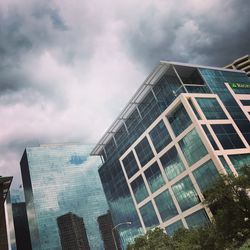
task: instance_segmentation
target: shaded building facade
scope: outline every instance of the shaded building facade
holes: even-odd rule
[[[100,162],[98,158],[89,156],[92,145],[70,144],[56,144],[54,145],[42,145],[38,147],[27,147],[20,162],[22,175],[25,197],[31,240],[32,250],[61,249],[59,233],[56,218],[69,212],[74,213],[83,218],[91,250],[92,249],[103,249],[103,243],[98,228],[97,217],[102,214],[107,210],[107,205],[102,186],[97,171]]]
[[[27,217],[26,206],[25,202],[19,202],[18,203],[14,203],[12,204],[13,224],[14,222],[15,239],[16,249],[19,250],[32,250],[31,243],[29,228],[28,221]]]
[[[132,225],[121,227],[119,231],[121,242],[123,248],[137,236],[156,226],[162,227],[170,236],[177,229],[181,227],[190,228],[199,226],[209,222],[212,218],[212,212],[201,204],[204,199],[203,191],[221,174],[233,173],[237,175],[240,168],[250,162],[250,128],[249,117],[236,100],[233,94],[239,91],[250,99],[250,80],[244,72],[228,69],[161,61],[152,72],[92,151],[92,155],[99,155],[103,163],[99,172],[115,226],[130,220]],[[235,88],[235,83],[240,84]]]
[[[90,250],[90,248],[86,231],[83,220],[84,219],[72,213],[67,213],[57,218],[57,222],[60,236],[61,245],[63,250]]]
[[[4,203],[5,205],[5,202],[13,177],[1,177],[0,175],[0,249],[3,250],[8,250],[8,239],[6,221],[5,208]]]
[[[114,228],[114,226],[111,215],[112,214],[108,211],[107,213],[98,217],[99,230],[100,230],[104,244],[104,246],[105,250],[116,250],[116,245],[119,250],[120,248],[120,247],[118,235],[116,231],[112,229]],[[115,244],[114,237],[116,237],[116,242]]]

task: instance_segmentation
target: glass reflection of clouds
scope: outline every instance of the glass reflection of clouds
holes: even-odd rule
[[[97,221],[97,217],[105,213],[108,208],[98,173],[98,167],[100,163],[99,157],[90,157],[89,154],[92,147],[84,145],[74,145],[67,144],[63,145],[51,145],[29,148],[26,149],[28,162],[26,162],[22,159],[21,163],[22,167],[22,173],[24,168],[28,169],[31,181],[32,192],[27,192],[28,183],[24,184],[26,195],[31,196],[28,203],[28,216],[33,218],[30,223],[31,236],[34,250],[39,249],[61,249],[59,236],[56,222],[56,218],[61,215],[70,211],[82,217],[83,217],[89,242],[91,249],[103,249],[103,243],[100,235]],[[36,244],[40,240],[41,248]],[[35,231],[37,227],[38,233]],[[37,237],[39,234],[39,240]]]

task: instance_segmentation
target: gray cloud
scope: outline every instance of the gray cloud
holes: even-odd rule
[[[233,60],[250,52],[249,46],[250,36],[249,30],[250,26],[250,21],[249,16],[250,8],[249,1],[245,0],[232,0],[228,1],[211,1],[211,4],[205,3],[209,1],[166,1],[166,5],[153,8],[146,8],[141,14],[137,24],[129,22],[124,35],[124,39],[127,45],[128,51],[133,58],[147,67],[151,68],[161,60],[165,60],[196,63],[217,66],[222,66],[228,64]]]
[[[118,1],[116,0],[94,1],[76,0],[67,1],[29,0],[10,0],[0,2],[0,109],[1,119],[0,142],[0,174],[17,176],[15,183],[20,182],[19,162],[24,148],[42,143],[50,143],[79,141],[83,143],[94,143],[98,140],[154,66],[161,60],[170,60],[215,65],[223,65],[244,54],[249,53],[249,7],[248,0],[211,0],[207,1],[193,0],[151,0],[144,2],[137,0]]]

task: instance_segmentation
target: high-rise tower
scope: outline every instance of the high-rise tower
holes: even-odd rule
[[[88,145],[72,144],[60,144],[56,145],[42,145],[38,147],[30,147],[26,148],[21,161],[21,168],[29,226],[33,250],[54,249],[61,249],[59,234],[56,219],[63,214],[70,212],[74,213],[83,218],[89,242],[91,249],[103,249],[103,242],[99,232],[97,220],[98,216],[106,212],[108,208],[98,173],[98,167],[100,163],[99,158],[89,156],[92,146]]]

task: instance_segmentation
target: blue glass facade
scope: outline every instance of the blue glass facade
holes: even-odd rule
[[[52,250],[61,249],[60,241],[56,218],[68,212],[72,212],[83,218],[89,242],[91,249],[103,249],[103,243],[100,235],[97,221],[97,217],[107,212],[108,207],[100,180],[98,174],[98,166],[100,162],[98,158],[88,156],[93,146],[64,144],[66,145],[52,145],[36,147],[28,147],[25,151],[21,161],[21,168],[23,180],[29,225],[33,250]]]
[[[245,73],[226,71],[211,69],[199,68],[199,72],[200,72],[203,78],[206,83],[214,93],[218,95],[221,100],[229,113],[238,127],[241,132],[250,145],[250,123],[242,110],[239,106],[236,101],[227,88],[225,84],[227,82],[250,83],[250,80]]]
[[[250,129],[249,122],[243,112],[226,87],[225,82],[250,82],[245,74],[237,72],[175,64],[168,64],[164,73],[157,75],[156,71],[150,76],[146,82],[139,90],[108,132],[96,147],[93,154],[101,155],[104,162],[99,171],[100,176],[115,224],[131,221],[132,225],[119,227],[119,231],[123,247],[135,237],[142,233],[147,229],[161,224],[170,233],[183,225],[184,221],[191,227],[201,224],[208,219],[205,209],[196,214],[192,212],[195,205],[200,204],[201,194],[217,175],[218,163],[212,161],[211,152],[213,148],[218,156],[221,148],[227,149],[224,143],[231,136],[236,139],[231,144],[230,149],[246,149],[245,142],[238,138],[237,132],[218,101],[213,94],[217,94],[248,143],[250,136]],[[176,212],[175,207],[185,212],[185,218],[181,221]],[[215,126],[223,124],[223,133],[216,133],[220,128]],[[172,220],[175,215],[174,223],[170,225],[168,220]],[[236,160],[229,157],[233,163],[237,165]],[[245,163],[246,153],[241,161]],[[189,93],[199,93],[199,95],[189,95]],[[124,167],[125,174],[121,166],[120,159]],[[189,115],[193,110],[194,116]],[[210,120],[217,120],[218,124]],[[133,202],[132,195],[137,202]],[[142,215],[140,221],[138,214]],[[189,174],[191,169],[193,175]],[[161,216],[162,222],[159,221]],[[212,147],[208,147],[209,143]]]

